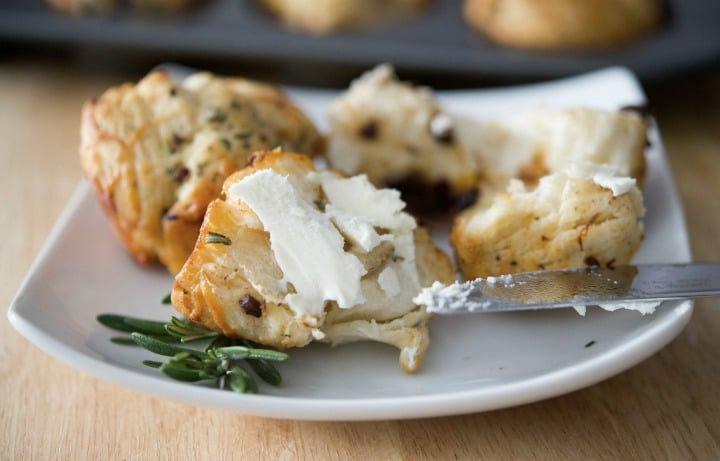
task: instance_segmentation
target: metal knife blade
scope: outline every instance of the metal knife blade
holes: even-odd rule
[[[655,311],[653,305],[665,300],[686,299],[720,295],[720,263],[691,263],[687,264],[654,264],[619,266],[611,268],[596,267],[559,270],[548,270],[485,278],[445,286],[437,282],[432,286],[424,289],[413,300],[418,304],[425,305],[430,312],[441,314],[457,314],[477,312],[490,313],[600,305],[610,310],[625,307],[647,312]]]

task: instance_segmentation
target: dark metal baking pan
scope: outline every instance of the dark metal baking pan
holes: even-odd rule
[[[423,14],[399,24],[362,31],[349,31],[318,37],[286,30],[252,0],[208,0],[193,8],[175,14],[142,16],[124,6],[106,17],[73,16],[54,12],[41,0],[0,0],[0,37],[21,40],[114,47],[218,58],[226,60],[261,59],[284,63],[299,63],[362,67],[369,67],[381,62],[390,62],[401,69],[462,75],[506,78],[543,78],[564,76],[615,65],[626,66],[643,79],[665,78],[720,62],[720,2],[703,0],[677,0],[669,4],[669,18],[664,26],[651,35],[627,45],[602,52],[585,53],[520,51],[494,44],[463,21],[460,0],[435,0]]]

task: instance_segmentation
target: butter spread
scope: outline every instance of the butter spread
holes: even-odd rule
[[[320,182],[329,203],[326,207],[331,215],[337,217],[339,208],[355,218],[356,222],[363,222],[385,232],[377,235],[380,241],[384,240],[391,241],[394,247],[394,260],[400,261],[401,269],[413,283],[419,284],[415,261],[414,230],[417,225],[415,219],[403,211],[405,204],[400,197],[399,191],[392,189],[377,189],[369,181],[366,175],[358,175],[348,178],[341,177],[328,172],[311,173],[310,177]],[[348,238],[363,243],[360,227],[356,227],[356,231],[348,232]],[[344,231],[348,228],[341,220],[336,220],[337,225]],[[368,243],[376,243],[374,236],[367,236]]]
[[[593,181],[597,184],[612,191],[613,196],[618,196],[628,192],[637,184],[635,178],[618,176],[604,172],[598,172],[592,176]]]
[[[399,294],[401,290],[400,285],[397,274],[392,267],[387,267],[378,275],[378,282],[380,286],[383,290],[389,297],[393,297]]]
[[[331,204],[327,204],[325,208],[326,213],[344,236],[354,244],[366,252],[370,251],[378,245],[381,241],[381,237],[375,230],[372,225],[366,222],[346,211]]]
[[[434,282],[430,287],[423,288],[413,299],[416,304],[426,306],[428,312],[449,311],[456,310],[474,312],[489,308],[492,301],[478,297],[474,286],[485,283],[490,287],[500,283],[511,288],[515,285],[511,275],[504,275],[499,277],[489,277],[485,279],[479,278],[469,282],[462,283],[457,281],[450,285],[446,285],[438,281]],[[640,302],[628,302],[598,305],[603,309],[611,312],[619,309],[634,310],[643,315],[653,314],[661,302],[657,301],[642,301]],[[584,317],[588,307],[583,304],[570,305],[578,314]]]
[[[328,217],[312,204],[305,201],[287,178],[271,170],[260,170],[242,179],[230,187],[229,194],[244,201],[259,218],[270,237],[271,248],[278,264],[283,273],[283,283],[292,285],[294,292],[287,295],[285,301],[297,316],[311,326],[318,326],[324,315],[325,300],[333,300],[342,308],[350,308],[365,301],[361,288],[360,279],[367,272],[357,257],[344,251],[344,239]]]
[[[321,184],[329,203],[344,210],[374,226],[391,229],[404,227],[412,229],[416,226],[415,219],[403,212],[405,204],[400,197],[399,191],[392,189],[377,189],[370,183],[365,175],[359,175],[348,178],[340,177],[326,171],[312,174]]]
[[[611,190],[615,197],[622,195],[628,192],[636,186],[636,182],[635,178],[624,176],[619,174],[617,168],[610,165],[598,164],[587,162],[577,162],[572,164],[569,171],[571,175],[584,176],[590,177],[596,184],[604,188]]]
[[[662,303],[658,301],[641,301],[639,302],[631,302],[612,304],[601,304],[600,307],[608,311],[614,311],[620,309],[634,310],[642,314],[642,315],[653,314],[658,306]]]
[[[434,312],[437,305],[434,299],[444,297],[444,306],[450,310],[461,310],[465,308],[468,303],[468,297],[471,291],[471,286],[467,283],[461,283],[457,281],[449,285],[446,285],[439,281],[435,281],[430,287],[425,287],[413,298],[413,302],[418,305],[425,305],[428,312]]]
[[[601,304],[598,306],[607,311],[613,312],[620,309],[633,310],[638,312],[643,315],[653,314],[661,302],[657,301],[640,301],[636,302],[630,302],[607,304]],[[572,306],[581,316],[585,316],[587,306],[582,305]]]
[[[228,195],[241,200],[254,212],[270,236],[271,250],[283,274],[280,289],[289,291],[284,300],[298,319],[310,327],[319,328],[324,320],[326,301],[335,301],[341,309],[359,307],[366,302],[361,280],[367,272],[358,255],[370,252],[384,240],[392,243],[393,251],[384,268],[377,276],[377,283],[389,298],[403,293],[403,287],[408,283],[411,291],[420,289],[415,257],[414,232],[417,222],[404,211],[405,204],[396,190],[375,188],[364,175],[346,178],[328,171],[310,172],[304,177],[288,177],[269,169],[258,171],[232,184],[228,190]],[[314,189],[315,195],[305,193]]]

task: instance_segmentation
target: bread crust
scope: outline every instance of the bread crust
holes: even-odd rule
[[[136,84],[125,84],[109,89],[101,97],[85,102],[82,112],[80,158],[83,169],[119,239],[138,263],[145,265],[160,261],[172,274],[178,271],[193,248],[207,205],[220,194],[223,179],[245,164],[251,153],[259,149],[281,147],[313,155],[323,152],[324,141],[308,118],[278,88],[249,80],[217,77],[207,73],[197,73],[178,83],[162,70],[151,73]]]
[[[645,211],[641,192],[635,185],[625,193],[615,196],[612,191],[597,184],[589,176],[577,176],[560,172],[542,178],[536,189],[527,190],[517,179],[508,189],[460,213],[453,223],[450,240],[463,276],[467,279],[549,269],[594,266],[610,267],[628,264],[644,238],[643,216]]]

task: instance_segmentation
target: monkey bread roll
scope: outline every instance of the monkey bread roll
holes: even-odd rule
[[[637,112],[624,110],[606,110],[584,107],[562,108],[539,107],[521,111],[512,117],[480,124],[474,134],[480,157],[479,163],[484,165],[486,178],[504,182],[509,178],[522,179],[526,184],[534,185],[542,176],[564,170],[572,163],[585,162],[610,166],[616,170],[619,175],[633,177],[642,187],[646,168],[645,151],[647,141],[648,121]]]
[[[476,186],[478,177],[475,154],[465,142],[464,131],[467,122],[447,112],[436,102],[430,89],[398,80],[391,66],[386,64],[369,71],[353,82],[348,90],[332,102],[329,111],[330,127],[327,156],[331,165],[347,174],[366,174],[372,183],[379,187],[394,187],[402,192],[403,198],[414,211],[446,211],[460,197]]]
[[[511,180],[507,190],[479,202],[459,214],[454,221],[450,239],[463,275],[467,279],[547,269],[592,266],[609,267],[628,264],[644,238],[644,227],[642,221],[644,214],[643,198],[634,178],[616,175],[611,168],[589,164],[571,166],[567,170],[542,177],[535,188],[529,188],[520,180]]]
[[[190,319],[227,336],[244,338],[265,345],[279,348],[302,347],[314,340],[334,344],[365,340],[388,343],[400,349],[400,364],[405,371],[412,372],[419,367],[428,344],[427,311],[411,301],[420,289],[436,281],[451,282],[455,274],[449,258],[434,245],[428,233],[403,211],[404,204],[395,190],[374,188],[364,176],[345,177],[333,171],[316,171],[310,158],[298,154],[266,151],[255,154],[247,167],[231,175],[224,183],[222,196],[210,203],[195,248],[175,279],[171,300],[176,309]]]
[[[82,167],[122,243],[139,263],[146,264],[158,260],[174,274],[178,271],[193,248],[207,205],[219,195],[224,179],[245,164],[251,152],[278,147],[311,155],[322,152],[323,140],[309,119],[277,87],[239,78],[221,78],[208,73],[196,73],[179,83],[162,71],[154,71],[136,84],[126,84],[109,89],[99,98],[87,102],[83,109],[80,152]]]

